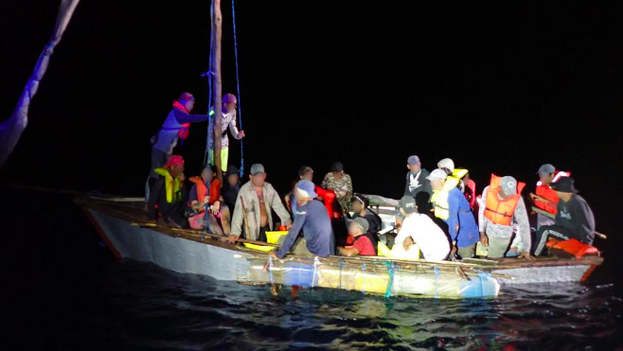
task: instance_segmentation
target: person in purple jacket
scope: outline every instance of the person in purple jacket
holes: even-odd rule
[[[295,197],[298,204],[298,208],[294,214],[294,222],[292,227],[286,236],[280,238],[281,249],[277,252],[270,252],[270,256],[281,259],[288,254],[295,244],[302,229],[304,237],[297,243],[298,249],[296,253],[301,255],[326,257],[335,254],[335,248],[334,235],[330,218],[325,207],[321,202],[316,200],[315,185],[310,181],[306,180],[302,180],[297,183],[295,191]]]

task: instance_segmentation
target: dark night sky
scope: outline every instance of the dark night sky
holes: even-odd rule
[[[396,197],[402,193],[406,156],[418,153],[429,170],[443,157],[452,157],[457,164],[470,169],[481,190],[491,172],[514,175],[532,186],[538,166],[548,161],[575,174],[578,186],[596,212],[599,229],[613,231],[621,191],[623,88],[623,10],[592,2],[559,5],[514,3],[424,6],[410,1],[373,6],[356,2],[338,7],[316,2],[265,2],[239,0],[237,4],[244,125],[248,135],[245,145],[246,163],[264,162],[271,182],[284,191],[302,163],[315,167],[318,180],[334,160],[341,160],[353,177],[356,190]],[[210,22],[208,1],[82,1],[77,10],[30,110],[30,123],[14,155],[0,176],[9,181],[140,196],[149,166],[149,138],[159,127],[182,90],[197,96],[196,113],[207,111],[207,86],[200,73],[207,70]],[[56,19],[56,1],[4,1],[0,6],[0,116],[8,118]],[[187,175],[200,171],[205,140],[205,124],[194,125],[181,152],[187,160]],[[224,1],[224,91],[235,91],[230,1]],[[237,145],[231,159],[237,164]]]

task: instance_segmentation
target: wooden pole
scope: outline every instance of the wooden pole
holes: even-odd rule
[[[222,82],[221,59],[222,47],[221,49],[222,33],[222,25],[221,0],[212,0],[212,30],[215,38],[213,52],[212,51],[214,68],[213,72],[214,76],[213,78],[214,86],[213,92],[214,110],[213,148],[214,162],[216,169],[216,178],[222,181],[223,175],[221,155],[222,113]]]

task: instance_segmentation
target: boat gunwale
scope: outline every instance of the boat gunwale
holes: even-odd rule
[[[420,270],[424,271],[436,267],[446,272],[452,272],[458,275],[464,274],[470,276],[478,275],[483,272],[494,273],[499,270],[527,268],[585,265],[590,266],[600,266],[604,260],[601,256],[588,256],[581,259],[547,258],[539,259],[535,261],[521,260],[515,258],[487,259],[481,264],[466,262],[440,261],[415,261],[395,259],[377,256],[371,257],[357,256],[353,257],[335,256],[330,256],[325,258],[318,258],[324,264],[366,264],[371,269],[388,270],[388,264],[395,264],[406,270]],[[126,208],[136,211],[141,209],[136,203],[124,202],[110,202],[100,197],[96,199],[86,196],[81,196],[74,199],[75,203],[85,210],[92,209],[119,218],[137,226],[155,231],[168,236],[180,238],[208,245],[216,246],[226,249],[245,253],[248,259],[268,259],[268,254],[219,240],[201,240],[217,236],[209,234],[204,236],[201,231],[190,229],[182,229],[150,224],[152,225],[145,227],[148,223],[144,218],[137,218],[128,213],[122,212],[121,209]],[[315,259],[293,256],[289,256],[283,261],[300,261],[309,262]],[[496,274],[502,276],[509,277],[503,274]]]

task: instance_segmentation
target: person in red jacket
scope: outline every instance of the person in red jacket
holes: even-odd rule
[[[539,176],[539,182],[537,182],[535,193],[529,193],[536,207],[552,214],[556,216],[557,210],[557,205],[559,201],[556,191],[552,189],[551,185],[563,177],[569,177],[571,173],[562,171],[557,171],[555,167],[551,164],[543,164],[539,169],[537,173]],[[554,219],[542,214],[537,214],[537,229],[543,226],[554,224]]]

